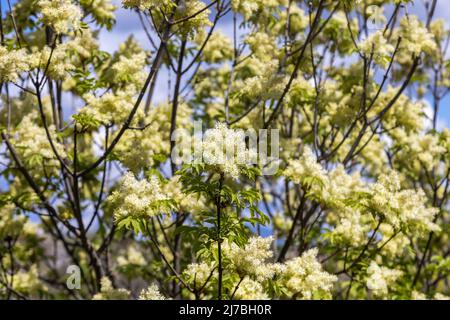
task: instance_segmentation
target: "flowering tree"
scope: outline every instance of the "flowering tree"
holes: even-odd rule
[[[450,63],[447,52],[450,36],[443,20],[433,19],[438,1],[384,0],[351,1],[313,0],[124,0],[118,4],[108,0],[21,0],[14,2],[0,1],[1,178],[0,211],[0,297],[7,299],[51,298],[120,299],[442,299],[449,293],[449,244],[450,130],[439,126],[439,107],[450,86]],[[116,5],[123,6],[140,21],[147,37],[145,45],[131,37],[112,54],[99,49],[99,31],[114,29]],[[246,130],[268,133],[271,157],[262,162],[262,148],[250,149],[250,138],[241,133]],[[180,161],[177,153],[200,153],[195,161]],[[163,90],[168,97],[159,102],[155,97],[156,90]],[[207,131],[202,138],[195,134],[196,124]],[[237,151],[221,158],[224,149]]]

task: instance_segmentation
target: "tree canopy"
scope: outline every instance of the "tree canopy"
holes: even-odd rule
[[[449,214],[450,169],[450,131],[439,119],[450,86],[449,31],[446,21],[435,18],[438,0],[342,0],[122,0],[2,0],[0,10],[0,155],[0,299],[447,299],[450,279]],[[116,10],[124,10],[141,24],[144,40],[132,35],[112,53],[101,49],[102,34],[115,31]],[[200,154],[199,161],[179,161],[178,153]],[[250,149],[251,142],[260,142],[267,136],[267,155],[261,147]],[[237,153],[221,159],[217,152],[229,148]]]

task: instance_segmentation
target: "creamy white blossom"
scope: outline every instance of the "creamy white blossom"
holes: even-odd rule
[[[247,148],[245,141],[245,136],[243,130],[237,130],[229,129],[227,125],[223,123],[216,123],[215,128],[207,130],[203,138],[202,146],[203,162],[215,168],[219,171],[230,176],[235,179],[239,178],[240,172],[242,167],[251,166],[256,160],[256,152],[251,148]]]
[[[263,238],[259,237],[252,237],[243,249],[233,243],[224,249],[225,255],[232,261],[232,266],[240,276],[251,275],[260,281],[266,280],[274,276],[275,272],[275,267],[270,261],[273,255],[271,248],[271,244],[273,241],[272,237]]]
[[[16,81],[21,73],[25,71],[29,70],[29,58],[26,53],[26,49],[21,49],[8,51],[4,46],[0,46],[0,81]]]
[[[337,281],[337,277],[324,271],[321,265],[317,260],[318,249],[310,249],[302,254],[301,257],[294,258],[286,262],[282,272],[280,281],[286,288],[289,296],[301,299],[322,299],[331,297],[330,293],[333,287],[333,283]]]
[[[108,198],[108,200],[114,207],[114,216],[117,221],[128,216],[132,216],[136,217],[143,216],[153,216],[165,211],[167,210],[161,205],[161,201],[169,199],[162,193],[160,183],[156,176],[152,176],[149,180],[145,179],[140,180],[136,179],[133,173],[127,172],[122,178],[119,185],[119,188],[112,193]]]
[[[381,175],[377,183],[371,185],[371,196],[364,202],[372,208],[376,210],[386,218],[389,223],[398,228],[402,225],[406,226],[411,229],[421,232],[426,231],[438,231],[439,227],[433,222],[434,217],[438,212],[437,208],[427,207],[427,198],[422,190],[417,191],[412,189],[401,190],[399,175],[394,171],[387,175]]]
[[[117,259],[117,263],[119,267],[122,266],[132,265],[137,266],[142,266],[146,265],[146,261],[142,253],[132,246],[129,246],[126,255],[120,256]]]
[[[304,183],[307,184],[312,184],[312,179],[316,182],[320,184],[324,184],[327,178],[326,173],[322,166],[318,163],[316,158],[312,150],[308,146],[304,146],[303,152],[298,160],[289,159],[287,168],[285,169],[284,174],[285,176],[294,182],[300,184]]]
[[[92,299],[95,300],[126,300],[130,299],[130,293],[128,290],[121,288],[117,289],[113,288],[111,281],[111,280],[104,276],[101,280],[101,288],[100,292],[94,295]]]
[[[153,284],[146,289],[142,290],[139,296],[139,300],[166,300],[167,298],[163,296],[160,292],[158,286],[157,288],[156,284]]]
[[[42,15],[41,20],[47,25],[52,27],[56,33],[60,34],[64,34],[72,30],[80,28],[80,22],[82,15],[80,8],[70,0],[38,0],[38,6]]]
[[[209,279],[213,276],[217,276],[217,268],[213,264],[209,264],[205,262],[199,263],[192,263],[187,266],[183,272],[183,276],[188,282],[193,284],[196,287],[200,287],[206,284]]]
[[[234,298],[244,300],[268,300],[270,299],[268,295],[265,291],[261,283],[246,277],[242,281],[237,288]]]
[[[389,286],[393,284],[402,274],[402,272],[398,270],[392,269],[387,268],[382,266],[381,267],[373,260],[367,270],[368,277],[366,283],[367,287],[372,291],[375,296],[382,297],[386,296],[389,290]]]
[[[359,48],[363,54],[367,57],[373,55],[374,60],[383,67],[387,67],[391,58],[395,48],[390,44],[389,44],[387,40],[384,36],[382,31],[378,31],[373,33],[366,39],[361,43],[359,44]]]

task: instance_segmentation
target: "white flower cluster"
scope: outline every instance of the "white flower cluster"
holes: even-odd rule
[[[101,288],[100,292],[93,296],[92,300],[127,300],[131,298],[131,293],[127,290],[122,288],[114,289],[111,282],[106,276],[101,279]],[[158,288],[155,284],[151,284],[147,289],[142,290],[139,296],[139,300],[167,300],[160,292]]]
[[[303,255],[283,263],[273,263],[272,238],[252,237],[243,248],[228,241],[223,241],[223,257],[226,262],[224,271],[233,279],[236,290],[234,298],[239,299],[252,299],[259,300],[270,299],[270,282],[274,281],[276,286],[280,288],[280,297],[286,297],[300,299],[326,299],[330,297],[333,284],[337,278],[323,270],[321,265],[317,260],[317,249],[311,249],[303,253]],[[217,269],[214,262],[191,263],[183,272],[183,276],[188,283],[193,284],[197,288],[206,284],[211,277],[217,278]]]
[[[273,29],[274,33],[279,34],[283,33],[285,31],[285,27],[289,18],[289,25],[291,34],[301,34],[309,25],[309,20],[308,16],[304,10],[298,6],[290,6],[290,11],[284,10],[278,13],[279,17],[277,22]]]
[[[275,53],[277,49],[276,44],[276,39],[275,39],[265,32],[255,32],[250,34],[246,37],[245,41],[249,46],[254,56],[255,56],[262,61],[267,61]]]
[[[9,81],[14,82],[16,81],[21,73],[29,70],[29,59],[26,53],[25,49],[21,49],[8,51],[5,46],[0,46],[0,81],[3,82]]]
[[[160,292],[158,286],[157,288],[156,284],[152,284],[146,289],[142,290],[139,296],[139,300],[167,300],[167,298],[163,296]]]
[[[23,270],[19,271],[13,275],[11,280],[10,280],[13,285],[14,290],[23,294],[29,295],[38,293],[40,291],[45,291],[46,287],[41,283],[38,276],[39,274],[38,268],[36,264],[33,264],[27,271]]]
[[[60,44],[57,44],[53,51],[49,46],[45,46],[42,50],[35,47],[32,48],[32,52],[29,57],[30,64],[30,68],[33,69],[39,68],[43,70],[47,69],[47,74],[54,79],[65,79],[68,75],[70,71],[75,69],[75,67],[72,63],[67,53],[72,50],[71,46],[75,44],[75,40]],[[50,64],[47,63],[50,61]]]
[[[203,159],[205,163],[212,166],[220,172],[230,175],[233,179],[239,179],[240,168],[244,166],[256,163],[257,157],[255,150],[246,148],[244,131],[240,130],[233,130],[228,128],[226,124],[222,123],[217,123],[214,129],[210,129],[205,132],[202,145]]]
[[[423,293],[415,291],[413,291],[411,297],[412,300],[428,300],[426,295]],[[432,299],[437,300],[450,300],[450,297],[445,295],[441,293],[436,293]]]
[[[77,64],[82,62],[78,60],[88,59],[93,57],[99,48],[98,42],[96,38],[97,34],[96,32],[89,29],[85,29],[82,33],[78,33],[75,37],[66,42],[62,44],[57,45],[56,49],[61,48],[63,49],[60,51],[65,51],[65,60],[69,60],[73,64]],[[68,58],[67,52],[71,53]],[[52,60],[54,58],[52,55]]]
[[[219,63],[227,59],[230,59],[233,55],[233,47],[230,38],[221,32],[217,31],[212,34],[204,47],[203,52],[203,58],[205,62],[210,63]],[[198,46],[201,47],[205,40],[205,36],[198,36],[195,40]]]
[[[387,175],[383,175],[379,178],[378,182],[372,185],[370,191],[371,196],[367,199],[362,201],[367,206],[374,209],[385,217],[387,222],[395,227],[399,227],[403,225],[412,230],[420,232],[433,231],[438,231],[439,227],[433,223],[434,216],[438,213],[438,208],[426,208],[427,198],[425,194],[422,190],[417,191],[412,189],[401,190],[399,174],[394,171]]]
[[[26,217],[22,216],[16,216],[14,213],[15,206],[11,204],[0,207],[0,237],[4,239],[8,236],[13,237],[18,237],[23,231],[27,222]]]
[[[278,71],[278,61],[274,60],[262,61],[252,56],[247,63],[252,65],[251,68],[254,73],[254,75],[246,79],[240,85],[237,81],[236,86],[240,88],[238,91],[246,97],[264,100],[275,99],[279,98],[285,87],[287,80],[285,76]],[[243,64],[241,68],[249,66]]]
[[[182,0],[176,2],[172,0],[123,0],[122,3],[125,8],[137,8],[141,10],[144,10],[156,8],[161,12],[165,13],[167,17],[172,10],[176,5],[176,9],[172,18],[175,21],[180,21],[178,32],[186,36],[192,36],[204,32],[204,27],[213,25],[208,18],[210,13],[210,9],[204,9],[208,6],[203,1],[195,0]]]
[[[318,201],[326,207],[334,210],[334,214],[341,224],[333,231],[335,235],[342,235],[351,229],[355,231],[354,244],[358,243],[357,239],[363,238],[367,230],[364,224],[370,225],[370,212],[376,211],[388,223],[396,228],[404,226],[407,231],[416,232],[437,231],[438,227],[432,221],[438,210],[427,206],[427,198],[422,190],[401,189],[399,174],[394,171],[388,174],[381,175],[376,183],[364,182],[358,174],[351,175],[347,174],[342,166],[328,172],[318,163],[309,148],[305,147],[302,156],[297,160],[290,160],[283,174],[290,180],[308,187],[308,195]],[[361,203],[366,210],[362,210],[361,206],[355,207],[351,203]],[[361,192],[366,196],[361,198]],[[357,227],[358,223],[362,226]]]
[[[117,265],[120,267],[129,265],[138,266],[142,266],[146,265],[146,261],[142,253],[139,251],[133,246],[129,246],[128,248],[125,256],[122,255],[117,258]]]
[[[70,0],[38,0],[38,6],[42,15],[41,19],[43,23],[53,28],[56,33],[61,34],[65,34],[72,30],[80,28],[80,22],[82,15],[80,8],[76,5]]]
[[[433,34],[430,33],[417,16],[405,16],[400,22],[399,34],[402,38],[402,41],[400,47],[403,50],[416,56],[423,52],[430,54],[436,49],[436,44],[433,38]]]
[[[390,224],[382,223],[379,229],[382,236],[379,246],[383,246],[381,250],[381,254],[387,257],[393,258],[401,256],[406,253],[407,253],[407,249],[411,242],[408,236],[404,234],[400,233],[394,236],[395,230]],[[386,243],[387,239],[389,241]]]
[[[180,33],[186,36],[194,36],[205,32],[205,27],[212,26],[212,22],[209,20],[210,10],[204,8],[208,5],[202,1],[198,0],[181,0],[178,4],[177,9],[175,12],[174,21],[185,19],[187,17],[192,17],[180,23]]]
[[[367,240],[367,235],[371,228],[371,224],[366,221],[368,218],[364,215],[362,215],[360,211],[352,208],[344,208],[336,214],[338,218],[335,228],[331,232],[333,242],[349,243],[354,246],[362,245]]]
[[[122,288],[116,289],[114,289],[111,282],[107,277],[103,277],[101,280],[101,287],[100,292],[94,295],[92,299],[95,300],[126,300],[130,299],[130,292],[127,290]]]
[[[158,160],[165,159],[170,153],[170,119],[172,107],[170,103],[162,103],[151,108],[147,117],[141,117],[142,121],[137,120],[135,126],[141,127],[143,122],[145,128],[142,130],[127,130],[124,135],[116,147],[117,154],[119,159],[125,167],[136,173],[143,169],[152,167],[158,164]],[[190,119],[192,111],[186,103],[180,102],[178,107],[177,116],[177,128],[189,128],[192,124]],[[122,108],[128,109],[131,104],[127,106],[123,100],[123,105],[116,111],[122,115]],[[104,115],[107,115],[108,109],[102,107],[101,109]],[[115,106],[120,106],[120,102]],[[127,116],[124,112],[122,116]],[[117,117],[108,119],[117,119],[118,115]]]
[[[401,95],[398,99],[396,104],[392,107],[383,119],[387,127],[397,127],[393,132],[403,131],[410,132],[418,132],[422,130],[424,126],[424,112],[426,112],[426,107],[425,103],[419,100],[415,102],[405,95]],[[382,110],[386,105],[398,92],[399,88],[389,85],[385,91],[381,93],[378,100],[374,105],[373,115],[374,115]]]
[[[180,176],[174,174],[167,183],[162,186],[162,192],[169,198],[174,200],[181,211],[191,213],[195,216],[196,213],[202,212],[207,209],[206,202],[204,198],[200,196],[193,194],[186,194],[183,192],[183,188],[182,184],[180,180]]]
[[[108,65],[99,71],[99,78],[112,88],[102,95],[98,95],[93,92],[89,92],[83,95],[86,105],[82,108],[77,116],[88,116],[103,124],[116,124],[124,121],[128,116],[135,103],[135,97],[139,92],[145,80],[146,76],[145,68],[147,61],[147,52],[142,49],[133,37],[129,37],[125,42],[120,45],[118,49],[108,63]],[[138,110],[136,117],[142,120],[143,114],[143,110]]]
[[[269,295],[265,291],[263,285],[259,282],[247,277],[242,280],[236,292],[234,298],[241,300],[268,300],[270,299]]]
[[[112,0],[97,0],[95,1],[89,1],[86,5],[89,9],[90,13],[96,18],[96,20],[101,22],[116,18],[115,17],[114,12],[117,8],[113,3],[112,5]]]
[[[396,138],[399,142],[399,144],[406,146],[400,150],[398,157],[410,165],[414,169],[418,170],[422,167],[429,171],[430,171],[438,165],[443,155],[447,152],[447,148],[439,140],[439,136],[434,134],[416,135],[417,134],[407,135],[403,132],[396,132]],[[417,162],[417,168],[412,166]]]
[[[330,292],[333,287],[333,283],[337,281],[337,277],[328,273],[323,270],[321,265],[317,260],[318,249],[314,248],[303,253],[301,257],[298,257],[286,262],[280,281],[285,287],[291,296],[298,297],[302,299],[316,299],[320,298],[325,299],[331,297]]]
[[[158,8],[172,4],[173,4],[173,0],[123,0],[122,3],[125,8],[139,8],[140,10],[144,10],[152,8]]]
[[[394,47],[390,44],[389,44],[387,40],[384,36],[382,31],[378,31],[373,33],[367,38],[359,44],[359,48],[363,54],[367,57],[373,55],[374,61],[383,67],[387,67],[394,51]]]
[[[123,122],[127,117],[133,106],[134,89],[127,90],[121,90],[117,92],[108,92],[99,97],[90,93],[83,96],[86,102],[86,106],[81,109],[79,114],[83,114],[91,116],[102,123],[109,124],[116,122]]]
[[[276,8],[282,5],[286,5],[288,1],[284,0],[232,0],[231,2],[233,10],[243,15],[244,19],[248,20],[250,18],[254,15],[259,11],[262,11],[262,9],[272,8]]]
[[[135,85],[135,88],[140,88],[145,81],[146,75],[144,69],[146,62],[147,57],[145,52],[141,51],[128,57],[121,55],[118,61],[112,65],[111,69],[113,74],[114,81],[122,82],[126,82],[131,85]]]
[[[161,207],[161,201],[169,199],[166,195],[162,194],[160,183],[157,177],[152,176],[148,182],[146,179],[138,180],[136,179],[133,173],[127,172],[120,181],[119,188],[116,190],[108,197],[108,201],[113,205],[115,212],[114,216],[116,220],[131,216],[137,217],[142,216],[153,216],[166,211],[163,205]]]
[[[302,184],[307,178],[313,178],[323,183],[327,180],[326,172],[323,168],[318,162],[312,150],[308,146],[304,146],[303,152],[298,160],[291,159],[288,161],[288,165],[284,172],[285,177],[289,178],[289,179],[298,184]]]
[[[303,253],[301,257],[294,258],[284,263],[273,263],[269,261],[273,258],[273,253],[270,248],[273,238],[265,238],[255,237],[250,239],[248,243],[243,249],[234,244],[228,246],[224,246],[224,253],[227,258],[230,259],[232,268],[241,277],[249,277],[250,279],[246,281],[246,286],[242,288],[241,293],[247,299],[254,298],[265,299],[267,295],[261,290],[262,286],[257,284],[276,277],[279,284],[283,289],[286,296],[302,299],[325,299],[330,297],[333,284],[337,279],[336,276],[330,274],[323,270],[321,265],[317,260],[318,249],[311,249]],[[248,293],[249,287],[255,289],[254,297]]]
[[[183,272],[183,276],[187,282],[193,284],[194,287],[198,288],[204,285],[211,275],[217,276],[217,268],[214,268],[214,264],[209,264],[205,262],[199,263],[192,263],[187,266]]]
[[[24,117],[17,128],[13,137],[16,148],[20,154],[22,159],[27,161],[29,169],[37,168],[38,172],[31,171],[34,173],[39,174],[42,169],[41,164],[50,167],[59,167],[59,163],[49,141],[44,128],[37,125],[36,115],[33,112]],[[56,150],[62,158],[66,157],[64,146],[57,141],[55,132],[55,128],[52,124],[48,129],[52,136],[52,140]]]
[[[249,19],[252,14],[257,11],[259,6],[258,1],[238,0],[233,0],[231,1],[233,10],[240,13],[244,16],[245,19]]]
[[[447,295],[445,295],[441,293],[437,293],[434,295],[434,299],[437,300],[450,300],[450,297]]]
[[[368,277],[366,281],[366,286],[373,292],[374,296],[379,297],[385,297],[388,293],[389,286],[393,284],[402,274],[402,272],[398,270],[392,269],[387,268],[382,266],[381,267],[373,260],[367,270]]]
[[[224,254],[231,260],[233,268],[240,276],[248,275],[254,277],[260,282],[269,279],[273,277],[277,268],[276,264],[266,263],[273,256],[273,252],[269,249],[273,240],[272,237],[263,238],[259,237],[252,237],[249,241],[245,248],[241,248],[234,243],[224,247]]]

